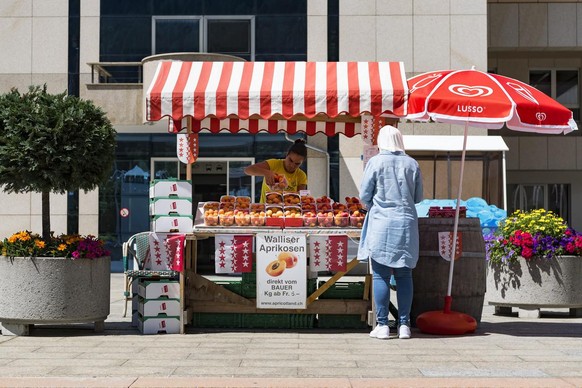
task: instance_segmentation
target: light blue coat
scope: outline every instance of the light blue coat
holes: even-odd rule
[[[370,258],[379,263],[394,268],[404,267],[415,268],[419,254],[419,243],[418,220],[415,204],[423,200],[423,190],[421,172],[417,162],[403,152],[393,152],[382,150],[379,154],[371,158],[366,165],[360,189],[360,199],[368,210],[362,230],[358,253],[358,260],[366,260]]]

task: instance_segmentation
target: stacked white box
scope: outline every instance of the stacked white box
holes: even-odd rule
[[[140,298],[139,302],[138,311],[141,316],[146,317],[174,316],[180,316],[180,303],[179,299],[157,299],[151,300]]]
[[[156,334],[161,333],[172,334],[176,334],[180,332],[180,283],[176,280],[163,279],[157,280],[152,280],[140,279],[138,286],[138,294],[139,298],[138,302],[137,311],[134,321],[137,321],[138,328],[142,334]]]
[[[183,233],[188,233],[192,231],[193,227],[192,190],[192,183],[188,180],[154,180],[150,185],[150,203],[149,212],[151,217],[150,228],[153,232],[161,232],[168,233],[172,232]]]
[[[158,215],[151,217],[151,224],[150,222],[151,231],[155,232],[168,233],[187,233],[192,232],[193,228],[193,215],[166,215],[164,216]]]
[[[159,216],[166,215],[178,214],[183,215],[192,215],[192,200],[189,198],[159,197],[156,197],[152,199],[151,198],[150,203],[149,212],[150,216],[154,216],[159,215]]]
[[[145,299],[158,299],[164,297],[167,299],[180,299],[180,288],[179,281],[175,280],[164,279],[156,280],[152,280],[140,279],[138,286],[138,295]]]
[[[137,305],[133,305],[138,328],[143,334],[180,333],[180,285],[178,280],[164,279],[155,280],[149,279],[140,279],[137,291],[139,298]],[[150,203],[149,210],[151,231],[161,234],[153,239],[159,237],[164,242],[167,233],[190,233],[193,229],[192,194],[192,182],[187,180],[164,179],[151,182],[149,191]],[[157,256],[150,254],[150,261],[146,265],[149,270],[170,270],[166,256]]]
[[[168,334],[180,334],[180,321],[179,317],[143,317],[140,315],[138,319],[138,328],[142,334],[159,334],[163,333]]]
[[[165,180],[154,180],[150,185],[149,193],[150,199],[173,196],[179,198],[192,198],[192,186],[191,181],[187,180],[174,180],[169,179]]]

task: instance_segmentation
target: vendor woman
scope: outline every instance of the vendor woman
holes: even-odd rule
[[[267,191],[271,191],[270,187],[274,186],[276,176],[284,176],[288,185],[281,191],[290,192],[296,192],[307,189],[307,177],[305,172],[299,168],[305,160],[307,156],[307,148],[303,139],[297,139],[294,143],[288,150],[285,159],[269,159],[252,165],[245,168],[244,172],[248,175],[264,177],[262,185],[260,202],[264,204]]]

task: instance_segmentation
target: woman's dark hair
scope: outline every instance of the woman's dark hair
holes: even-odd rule
[[[297,139],[291,147],[287,150],[287,155],[292,152],[304,158],[307,158],[307,148],[305,144],[306,143],[304,139]]]

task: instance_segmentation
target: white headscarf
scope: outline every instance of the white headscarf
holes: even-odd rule
[[[377,139],[377,144],[380,150],[388,151],[393,152],[400,151],[405,152],[403,138],[401,132],[397,128],[390,125],[386,125],[380,129]]]

